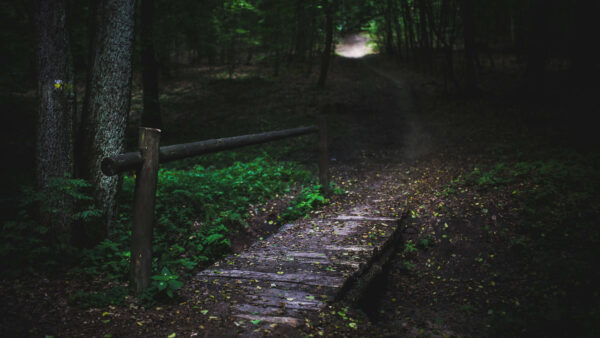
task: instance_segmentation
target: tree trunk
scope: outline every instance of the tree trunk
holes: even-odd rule
[[[396,35],[396,45],[398,56],[398,57],[401,61],[402,57],[402,29],[399,20],[399,14],[398,5],[396,1],[394,1],[392,5],[392,17],[394,22],[394,26]]]
[[[527,63],[526,74],[528,90],[532,93],[539,93],[543,91],[546,65],[548,57],[548,51],[549,35],[548,31],[550,6],[548,0],[532,0],[529,10],[529,16],[530,20],[529,33],[527,37]]]
[[[36,173],[38,188],[43,190],[47,188],[50,180],[56,178],[72,177],[74,165],[73,152],[73,127],[76,108],[75,99],[73,61],[70,44],[70,39],[66,23],[66,0],[36,0],[35,5],[35,21],[37,45],[36,56],[38,75],[39,115],[37,137],[36,162],[37,162]],[[59,237],[70,232],[71,216],[67,211],[72,209],[72,200],[66,195],[61,196],[52,196],[53,202],[50,208],[60,210],[58,214],[51,215],[42,212],[41,219],[51,225],[55,236]]]
[[[427,28],[426,5],[425,0],[418,0],[419,12],[419,19],[420,41],[421,56],[426,66],[430,71],[432,67],[432,57],[431,42],[430,35]]]
[[[158,88],[158,66],[156,60],[153,39],[153,0],[141,0],[141,27],[143,82],[143,109],[141,121],[142,126],[154,128],[162,128]]]
[[[79,174],[92,184],[96,206],[104,211],[102,219],[87,230],[88,239],[92,242],[97,242],[108,234],[116,211],[116,198],[120,181],[118,177],[105,177],[101,171],[101,159],[124,152],[124,139],[130,105],[132,72],[132,57],[134,36],[135,0],[102,0],[94,3],[93,31],[90,70],[88,76],[88,85],[82,118],[81,135],[81,147],[78,152]]]
[[[384,13],[386,42],[386,53],[389,55],[394,55],[395,53],[393,43],[393,31],[392,27],[393,25],[393,21],[392,0],[387,0],[386,5],[384,9]]]
[[[324,50],[322,56],[321,70],[318,82],[319,87],[324,87],[325,85],[330,62],[332,50],[333,34],[333,5],[327,0],[323,0],[323,6],[325,11],[326,23],[326,36]]]
[[[475,44],[472,0],[463,0],[461,8],[462,9],[462,13],[464,37],[465,59],[466,65],[466,85],[465,89],[467,94],[469,95],[473,94],[476,90],[475,61]]]
[[[402,9],[405,26],[406,46],[407,50],[406,55],[408,61],[411,57],[411,52],[414,52],[415,44],[414,45],[415,38],[414,40],[413,22],[409,6],[407,0],[400,0]]]
[[[307,33],[306,20],[306,5],[304,0],[296,0],[295,9],[296,20],[295,31],[295,41],[294,51],[295,57],[299,62],[304,62],[306,58],[307,42],[306,31]]]
[[[571,70],[575,81],[574,86],[583,86],[592,84],[596,78],[596,74],[593,73],[594,66],[594,62],[598,59],[599,53],[590,47],[590,43],[594,40],[597,34],[596,28],[597,24],[595,18],[598,12],[600,6],[597,2],[586,0],[578,0],[575,2],[574,29],[571,41],[570,55],[571,61]]]

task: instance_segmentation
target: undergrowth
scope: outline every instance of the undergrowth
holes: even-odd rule
[[[189,169],[160,169],[158,175],[153,246],[153,272],[152,285],[141,298],[148,302],[175,297],[177,291],[194,268],[205,266],[229,252],[231,247],[229,238],[241,229],[248,226],[248,206],[258,206],[276,195],[290,193],[294,190],[301,190],[278,220],[283,222],[304,216],[314,208],[326,202],[309,171],[297,164],[260,157],[248,162],[236,162],[230,166],[222,168],[196,166]],[[135,185],[135,176],[124,176],[119,216],[108,238],[90,249],[75,249],[64,241],[49,245],[47,235],[49,228],[36,223],[28,213],[43,197],[32,194],[35,198],[24,203],[22,215],[19,220],[4,224],[0,233],[1,238],[0,257],[3,271],[11,271],[16,274],[37,269],[70,266],[68,273],[77,278],[100,278],[105,281],[126,282],[129,272],[132,198]],[[117,286],[115,290],[110,289],[88,293],[83,291],[69,298],[74,304],[85,307],[120,303],[126,294]],[[65,179],[57,181],[56,191],[69,191],[78,202],[90,202],[88,183],[80,180]],[[85,209],[73,213],[77,219],[88,219],[98,215],[97,211],[85,204],[79,203]]]

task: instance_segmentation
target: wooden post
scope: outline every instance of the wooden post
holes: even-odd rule
[[[321,114],[318,118],[319,140],[319,181],[322,187],[323,193],[327,196],[329,193],[328,166],[328,154],[327,133],[327,129],[326,116]]]
[[[160,130],[156,129],[139,127],[139,148],[142,158],[142,165],[137,174],[134,196],[134,201],[132,221],[133,225],[132,233],[131,256],[131,279],[137,293],[139,294],[149,287],[151,280],[152,258],[152,241],[156,190],[158,175]]]

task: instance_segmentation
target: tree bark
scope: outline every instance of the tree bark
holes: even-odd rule
[[[153,38],[153,9],[154,5],[153,0],[141,0],[141,26],[142,54],[143,82],[143,109],[141,121],[143,127],[161,128],[162,124],[159,99],[158,80],[158,66],[156,61]]]
[[[328,72],[331,58],[333,38],[333,4],[328,1],[330,0],[323,0],[323,6],[325,11],[326,25],[326,34],[324,50],[322,56],[321,70],[318,82],[319,87],[324,87],[326,82]]]
[[[47,188],[50,180],[56,178],[72,177],[74,165],[73,152],[73,132],[76,108],[75,99],[73,61],[68,30],[66,23],[66,0],[35,0],[35,21],[37,45],[36,56],[38,75],[39,115],[37,130],[36,167],[37,184],[39,189],[43,190]],[[65,211],[72,210],[72,200],[66,195],[53,197],[55,205],[51,205],[51,208],[60,210],[58,214],[51,215],[42,213],[41,219],[51,225],[56,236],[70,232],[71,216]]]
[[[90,226],[86,232],[91,242],[98,242],[108,234],[116,211],[116,197],[120,181],[118,177],[105,177],[101,171],[101,162],[103,158],[121,153],[124,149],[124,139],[130,104],[132,72],[132,59],[136,0],[101,0],[94,3],[93,35],[92,40],[90,70],[88,74],[88,85],[82,118],[81,135],[81,146],[78,151],[79,174],[92,184],[96,206],[104,211],[102,220]]]

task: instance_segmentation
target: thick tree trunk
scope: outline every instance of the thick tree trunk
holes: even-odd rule
[[[142,127],[161,128],[162,125],[159,100],[158,85],[158,66],[156,60],[153,39],[153,0],[141,0],[141,26],[142,54],[143,80],[143,109],[141,121]]]
[[[73,61],[66,21],[66,0],[36,0],[35,5],[35,21],[37,45],[36,55],[37,59],[39,104],[39,115],[37,135],[36,172],[38,188],[43,190],[47,188],[49,181],[53,178],[72,177],[74,165],[73,154],[73,126],[76,108],[75,99]],[[46,222],[51,225],[57,237],[70,232],[71,216],[67,211],[72,209],[72,201],[66,194],[64,196],[52,196],[54,205],[49,207],[59,210],[59,214],[50,215],[42,212],[41,218]]]
[[[101,159],[123,152],[125,131],[130,106],[134,28],[135,0],[103,0],[95,2],[93,31],[90,70],[88,76],[88,85],[82,118],[81,139],[82,144],[78,152],[79,174],[92,183],[96,205],[103,211],[102,221],[86,230],[90,241],[96,242],[106,236],[111,226],[116,209],[116,197],[120,181],[118,177],[106,177],[101,172]]]
[[[333,6],[328,0],[324,0],[323,4],[325,12],[326,22],[326,36],[324,50],[322,56],[321,70],[318,82],[318,85],[321,87],[325,86],[327,76],[329,68],[331,58],[333,38]]]

